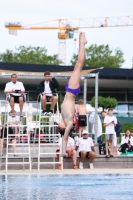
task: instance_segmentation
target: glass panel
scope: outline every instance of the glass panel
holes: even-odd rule
[[[108,92],[106,93],[111,92],[125,92],[123,89],[119,88],[99,88],[99,91],[102,92]]]
[[[117,116],[120,117],[118,116],[124,117],[128,117],[128,104],[121,104],[117,106],[116,107],[114,110],[114,111],[117,110],[118,112]]]
[[[95,96],[95,92],[93,93],[92,91],[91,93],[87,93],[87,101],[91,101],[91,99]]]
[[[113,98],[116,98],[118,102],[119,101],[125,101],[125,93],[124,92],[122,93],[108,93],[110,92],[106,93],[103,93],[99,92],[99,96],[105,97],[109,97],[109,96]]]
[[[35,85],[24,84],[25,90],[28,91],[34,91],[32,92],[36,91],[37,85],[39,84]]]
[[[133,104],[129,104],[128,106],[128,110],[132,112],[132,113],[129,113],[129,116],[132,117],[133,117],[133,108]]]
[[[3,84],[1,82],[0,87],[1,92],[5,93],[4,92],[5,88],[6,84],[7,83]]]
[[[5,96],[6,97],[4,93],[4,91],[0,91],[0,100],[5,100]]]
[[[37,93],[35,92],[29,92],[29,101],[37,101]]]
[[[133,92],[133,89],[127,89],[128,92]]]
[[[133,93],[127,93],[127,100],[129,101],[133,101]]]
[[[32,109],[33,115],[39,114],[39,104],[37,103],[32,103]],[[35,120],[35,119],[34,118],[34,120]]]

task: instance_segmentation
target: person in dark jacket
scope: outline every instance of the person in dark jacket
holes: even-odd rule
[[[44,74],[44,79],[38,86],[36,91],[38,95],[41,94],[42,96],[41,100],[42,104],[43,112],[44,115],[50,115],[50,116],[52,115],[52,111],[54,108],[56,104],[58,99],[57,98],[55,89],[59,89],[60,86],[57,80],[52,76],[50,72],[46,71]],[[50,112],[46,112],[46,102],[51,102]]]

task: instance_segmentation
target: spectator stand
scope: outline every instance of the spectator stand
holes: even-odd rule
[[[55,160],[56,154],[56,148],[58,147],[58,143],[55,143],[55,138],[60,138],[60,133],[56,132],[55,133],[55,128],[59,128],[58,127],[54,122],[54,109],[53,112],[53,123],[49,124],[49,120],[51,116],[44,116],[42,113],[41,101],[39,102],[37,98],[38,104],[38,110],[36,118],[36,122],[32,122],[29,124],[28,125],[28,129],[29,129],[33,128],[35,131],[33,142],[33,149],[32,156],[34,153],[34,149],[36,141],[36,132],[38,135],[38,162],[38,171],[40,171],[40,165],[47,165],[51,164],[53,165],[53,169],[55,169],[55,165],[57,164],[61,164],[63,166],[63,160],[61,157],[61,161],[56,162]],[[51,102],[46,102],[46,106],[47,105],[51,104]],[[48,161],[47,157],[51,157],[51,159],[52,160]],[[57,110],[59,110],[58,101],[57,102]],[[41,140],[45,138],[45,140]],[[33,161],[32,164],[34,164]],[[57,96],[58,98],[58,93]],[[41,94],[40,97],[41,99]],[[58,117],[59,119],[59,114]],[[63,171],[63,167],[62,168]],[[60,153],[61,155],[61,152]]]
[[[8,99],[9,97],[10,96],[6,95],[5,114],[4,121],[4,125],[7,124],[7,137],[5,138],[6,140],[6,164],[5,166],[6,170],[7,173],[8,169],[8,165],[22,165],[23,167],[23,169],[25,169],[25,165],[28,165],[29,167],[30,172],[31,170],[31,161],[30,146],[30,142],[29,135],[26,131],[24,135],[24,130],[28,129],[27,128],[27,109],[26,96],[26,92],[25,95],[24,112],[25,113],[23,117],[20,116],[19,119],[18,124],[10,124],[9,121],[9,117],[14,118],[10,116],[9,107],[9,103]],[[21,151],[16,153],[10,152],[10,150],[9,146],[12,146],[10,145],[14,145],[18,147],[21,147]],[[9,132],[9,127],[12,127],[14,130],[17,126],[18,132],[18,134],[17,134],[14,132],[11,136]],[[12,136],[15,140],[16,141],[17,139],[17,143],[15,142],[11,144],[10,142],[9,144],[9,140]],[[27,137],[27,143],[24,142],[24,136]],[[14,159],[12,159],[11,160],[12,156],[14,157],[16,161],[14,163]],[[20,160],[17,159],[17,156],[20,156]],[[27,152],[25,152],[25,149],[27,149]],[[17,116],[17,113],[16,114]],[[26,147],[28,148],[25,148]]]

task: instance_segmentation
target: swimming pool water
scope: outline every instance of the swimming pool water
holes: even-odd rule
[[[0,175],[0,200],[133,200],[133,175],[122,175],[118,174],[114,175],[111,174],[107,175]]]

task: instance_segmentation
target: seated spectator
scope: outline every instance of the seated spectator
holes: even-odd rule
[[[41,100],[43,111],[44,116],[46,115],[50,115],[51,117],[54,108],[56,104],[58,99],[57,98],[55,89],[59,89],[59,85],[60,86],[58,82],[50,73],[50,71],[49,73],[48,71],[44,73],[44,79],[38,86],[36,91],[39,96],[41,93],[42,97]],[[51,102],[51,104],[50,109],[48,113],[46,111],[46,102]],[[39,100],[40,102],[40,99]]]
[[[120,150],[122,153],[126,153],[126,151],[129,152],[133,152],[133,137],[131,136],[131,132],[128,128],[128,130],[126,130],[126,132],[124,136],[122,138],[120,149]]]
[[[8,127],[8,142],[13,144],[12,147],[13,148],[14,156],[18,156],[16,153],[16,146],[14,145],[15,143],[15,136],[10,136],[13,134],[14,134],[12,127]],[[7,139],[7,125],[6,123],[4,127],[1,126],[0,128],[1,132],[1,137],[2,141],[1,140],[0,152],[2,156],[3,148],[3,143],[2,142],[4,142],[4,139]]]
[[[69,136],[68,139],[67,147],[66,152],[67,158],[71,158],[72,156],[73,160],[73,169],[78,169],[78,166],[76,165],[77,161],[77,153],[75,149],[74,143],[74,139]],[[57,155],[59,158],[59,162],[60,160],[60,154],[58,154],[58,153],[62,147],[62,138],[60,138],[58,143],[59,145],[59,149],[57,149],[56,153],[57,151]],[[58,169],[62,169],[62,166],[60,165],[59,164]]]
[[[82,133],[85,129],[85,128],[87,125],[87,119],[86,115],[88,112],[86,108],[83,103],[83,100],[81,99],[78,100],[78,105],[76,109],[76,110],[79,115],[78,119],[79,117],[79,123],[78,121],[79,125],[79,137],[81,137]]]
[[[20,111],[20,116],[23,116],[22,109],[23,111],[24,97],[25,89],[22,82],[18,82],[17,80],[17,76],[16,74],[12,74],[11,77],[11,82],[8,82],[6,85],[4,92],[7,96],[8,93],[9,95],[8,99],[10,104],[11,110],[11,115],[14,116],[16,115],[16,111],[14,109],[14,103],[19,103]]]
[[[90,169],[91,169],[95,168],[93,167],[93,163],[95,156],[95,151],[93,141],[91,137],[88,137],[89,134],[87,130],[85,130],[82,132],[82,136],[80,139],[79,137],[76,143],[76,152],[79,148],[79,154],[80,158],[79,169],[83,169],[83,162],[85,158],[89,158],[90,160],[90,164],[89,162]]]
[[[8,124],[10,125],[18,125],[20,121],[20,117],[18,116],[13,117],[15,116],[9,116],[8,119]],[[13,126],[15,127],[12,126],[12,129],[14,129],[15,134],[19,134],[18,133],[19,126]],[[16,137],[17,137],[17,136],[16,135]]]

